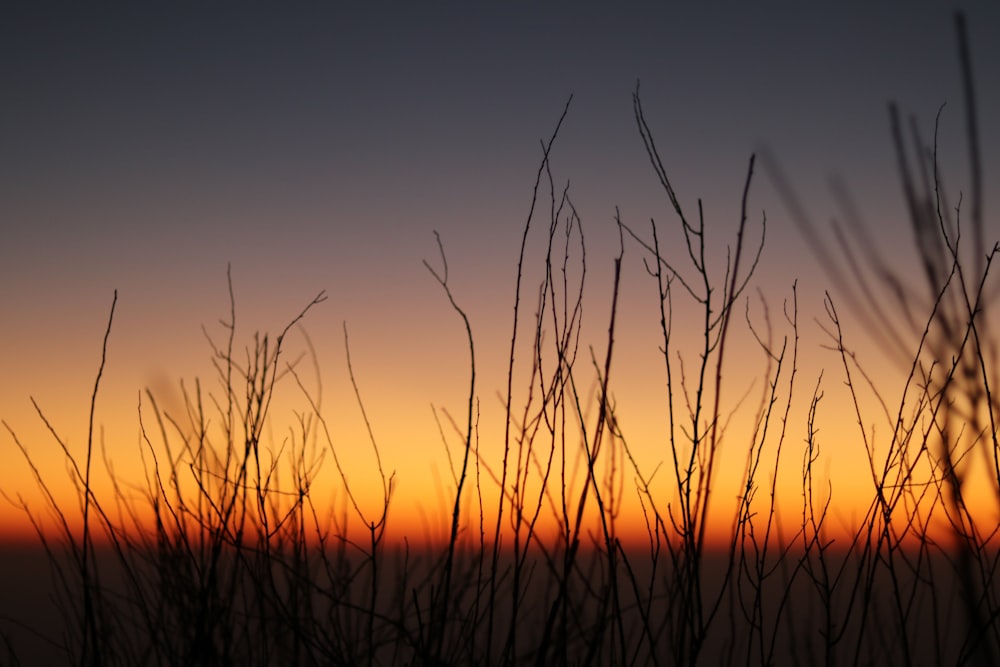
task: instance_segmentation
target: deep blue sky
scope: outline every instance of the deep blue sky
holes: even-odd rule
[[[803,188],[840,171],[865,195],[891,159],[884,104],[893,98],[930,128],[937,106],[947,101],[945,137],[959,139],[961,113],[950,6],[930,2],[917,12],[906,3],[862,3],[819,10],[736,4],[680,10],[561,6],[475,9],[457,3],[405,8],[384,5],[354,13],[302,5],[292,10],[210,2],[211,8],[178,10],[173,3],[153,3],[154,8],[83,7],[4,16],[0,68],[5,101],[0,116],[2,207],[5,265],[52,261],[93,271],[131,256],[130,270],[148,270],[168,253],[172,261],[222,263],[270,249],[274,262],[313,260],[344,243],[364,247],[375,233],[399,263],[437,227],[454,234],[454,243],[511,242],[508,226],[523,216],[541,138],[549,133],[569,93],[576,99],[555,157],[558,180],[570,179],[589,219],[605,219],[615,204],[638,216],[636,199],[655,195],[631,114],[631,92],[640,78],[647,111],[683,195],[714,201],[735,194],[748,153],[766,145],[803,177]],[[990,2],[969,7],[983,118],[997,117],[997,93],[988,72],[1000,59],[1000,11]]]

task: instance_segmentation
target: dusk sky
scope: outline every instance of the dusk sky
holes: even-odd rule
[[[651,216],[677,245],[677,224],[645,153],[631,107],[638,80],[646,116],[678,195],[692,216],[701,197],[718,264],[733,241],[750,154],[767,150],[778,161],[818,224],[837,214],[828,180],[841,177],[870,221],[870,233],[892,260],[906,267],[910,245],[886,111],[890,100],[915,117],[928,140],[941,104],[940,153],[954,198],[966,185],[964,118],[952,3],[704,3],[676,8],[596,3],[362,5],[344,11],[313,2],[277,7],[212,2],[180,9],[174,2],[4,8],[0,31],[0,415],[60,488],[68,487],[58,445],[46,434],[29,400],[33,396],[76,453],[84,450],[90,396],[113,292],[119,295],[96,420],[104,426],[108,453],[123,477],[141,476],[137,410],[139,391],[150,386],[166,405],[179,405],[178,380],[215,386],[202,326],[220,340],[228,310],[226,267],[231,264],[241,347],[257,330],[277,333],[322,289],[330,296],[304,320],[322,367],[324,413],[345,444],[352,481],[374,482],[363,426],[346,374],[341,323],[347,321],[355,373],[388,469],[396,471],[399,497],[438,507],[433,484],[450,476],[431,404],[463,420],[469,360],[461,322],[421,260],[440,263],[433,232],[442,234],[456,301],[467,310],[476,340],[483,447],[495,447],[503,431],[487,414],[504,388],[518,250],[542,150],[571,94],[573,99],[550,158],[557,189],[568,184],[587,242],[587,291],[583,343],[604,351],[617,232],[613,215],[647,236]],[[776,315],[798,279],[803,354],[800,410],[824,366],[833,402],[840,368],[817,326],[824,289],[837,290],[818,267],[759,161],[750,194],[750,236],[756,240],[766,211],[767,241],[756,282]],[[657,365],[656,288],[644,271],[642,247],[626,240],[615,380],[623,426],[651,468],[666,457],[662,450],[662,357]],[[1000,3],[965,2],[982,130],[986,215],[995,239],[1000,137]],[[35,498],[30,471],[5,428],[0,434],[0,489]],[[529,240],[535,260],[525,288],[531,317],[546,217],[540,217]],[[738,345],[734,349],[732,402],[743,393]],[[890,372],[870,346],[867,360],[876,375]],[[853,458],[858,451],[830,457],[831,475]],[[0,519],[25,524],[4,500]],[[850,420],[830,414],[830,436]],[[788,438],[798,446],[805,427],[799,423]],[[304,339],[288,338],[297,355]]]

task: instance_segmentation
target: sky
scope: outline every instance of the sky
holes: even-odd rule
[[[614,215],[646,237],[653,217],[676,252],[681,236],[637,131],[631,100],[637,87],[665,167],[687,212],[702,201],[717,268],[734,238],[750,154],[771,154],[820,225],[837,213],[830,178],[841,178],[868,219],[872,241],[905,273],[912,263],[886,108],[892,100],[930,136],[941,104],[940,160],[958,191],[967,178],[962,99],[951,3],[876,2],[807,7],[805,3],[703,3],[676,9],[650,5],[461,3],[268,6],[262,3],[56,5],[4,8],[0,28],[0,339],[0,415],[62,498],[73,498],[61,451],[32,408],[32,396],[76,455],[85,450],[90,400],[113,295],[117,300],[95,419],[120,479],[142,480],[139,395],[148,386],[167,409],[181,410],[180,380],[215,387],[206,332],[221,342],[229,309],[227,266],[236,298],[238,350],[259,330],[278,334],[320,290],[328,296],[303,321],[321,369],[303,380],[323,397],[322,409],[358,494],[377,506],[380,486],[345,362],[344,324],[349,330],[352,365],[387,471],[394,471],[400,517],[436,531],[450,472],[432,405],[464,420],[470,369],[463,325],[422,260],[441,266],[434,231],[444,243],[454,298],[468,313],[476,344],[482,450],[496,452],[502,438],[495,397],[505,389],[518,252],[543,148],[572,96],[549,163],[558,192],[568,184],[588,248],[584,341],[600,354],[606,344],[613,267],[620,243]],[[749,229],[756,240],[765,214],[768,238],[749,296],[764,295],[776,319],[796,280],[802,327],[801,369],[794,414],[801,415],[822,368],[830,395],[827,468],[846,502],[864,482],[840,402],[839,360],[822,346],[823,293],[838,287],[821,269],[759,160],[749,196]],[[656,288],[643,269],[644,250],[626,240],[613,390],[623,426],[647,471],[664,461],[664,362],[658,358]],[[982,129],[987,217],[997,201],[1000,94],[993,72],[1000,63],[1000,9],[994,2],[965,3]],[[0,433],[0,489],[43,508],[31,471],[7,429]],[[761,360],[743,326],[733,344],[731,400],[760,385]],[[546,218],[532,226],[525,317],[532,315]],[[273,428],[282,434],[304,399],[287,377]],[[899,380],[861,330],[855,339],[875,377]],[[4,501],[0,514],[12,533],[27,527],[23,514]],[[737,447],[720,479],[736,483],[744,456]],[[298,328],[289,335],[289,359],[307,348]],[[698,327],[679,308],[680,327],[697,341]],[[800,448],[805,427],[799,418],[787,440]],[[579,367],[590,383],[589,356]]]

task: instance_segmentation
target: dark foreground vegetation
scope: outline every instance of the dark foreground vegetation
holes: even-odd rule
[[[56,529],[38,529],[52,571],[59,621],[27,633],[18,619],[0,619],[0,660],[16,664],[28,644],[77,665],[345,664],[1000,664],[1000,586],[996,583],[1000,445],[997,440],[997,340],[990,330],[989,277],[998,248],[985,221],[971,68],[961,17],[957,19],[971,182],[963,198],[949,201],[938,168],[935,139],[928,143],[891,108],[892,127],[920,268],[898,276],[871,248],[862,225],[848,214],[836,254],[818,250],[842,290],[823,302],[828,342],[843,364],[822,377],[799,377],[799,319],[794,285],[778,316],[750,317],[747,293],[764,246],[765,223],[746,210],[756,163],[751,156],[734,237],[724,261],[712,263],[701,203],[690,211],[674,190],[636,91],[633,106],[640,136],[671,209],[672,223],[640,227],[615,220],[622,244],[613,268],[606,341],[588,351],[580,342],[586,259],[582,229],[568,191],[556,187],[548,160],[559,130],[545,143],[516,269],[502,460],[489,462],[479,455],[477,361],[472,327],[453,291],[444,248],[427,266],[467,333],[470,375],[467,405],[453,423],[461,443],[451,450],[453,476],[448,538],[438,546],[389,543],[393,477],[377,465],[385,503],[374,517],[362,509],[339,465],[335,435],[285,352],[288,335],[325,296],[316,296],[277,336],[257,335],[247,348],[236,341],[233,289],[227,336],[211,348],[221,391],[189,390],[184,414],[170,414],[147,392],[140,414],[147,478],[107,499],[92,492],[91,472],[102,464],[91,424],[86,452],[74,453],[50,426],[79,494],[79,510],[50,503]],[[647,471],[634,458],[611,396],[619,280],[626,245],[641,252],[661,325],[665,465]],[[822,444],[817,421],[824,385],[834,374],[852,390],[857,437],[868,454],[871,503],[848,539],[831,539],[830,490],[817,469]],[[723,390],[732,335],[751,335],[766,360],[753,433],[727,433]],[[839,314],[842,299],[889,355],[906,361],[909,379],[898,395],[882,394],[856,362]],[[293,437],[278,445],[266,439],[268,411],[276,391],[300,391],[306,406]],[[310,442],[329,450],[351,522],[328,515],[312,485],[319,463]],[[722,439],[742,445],[743,485],[724,494],[715,485]],[[619,533],[621,497],[639,496],[649,539],[626,546]],[[801,511],[796,521],[776,517],[775,486],[779,473],[801,479]],[[724,542],[710,540],[709,509],[720,495],[740,497]],[[526,284],[529,228],[548,225],[539,284]],[[774,163],[769,168],[808,240],[819,237]],[[804,423],[791,423],[792,396],[811,395]],[[670,476],[670,494],[654,489],[653,476]],[[966,498],[973,485],[986,489],[977,506]],[[66,482],[44,479],[32,465],[42,491]],[[531,360],[525,377],[515,372],[515,358]],[[29,448],[6,428],[30,465]],[[678,329],[699,323],[698,339]]]

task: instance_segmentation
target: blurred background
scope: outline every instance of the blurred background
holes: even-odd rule
[[[463,325],[421,260],[440,266],[435,229],[444,243],[454,298],[467,311],[476,341],[481,448],[487,460],[501,451],[504,427],[497,393],[505,390],[518,251],[543,150],[570,95],[574,97],[550,157],[555,190],[568,186],[586,241],[587,280],[581,349],[603,354],[619,235],[614,216],[648,239],[650,218],[657,220],[665,255],[682,263],[686,254],[673,212],[644,151],[631,104],[637,86],[665,166],[689,217],[703,200],[711,263],[720,279],[734,238],[750,154],[765,150],[776,159],[820,228],[839,212],[830,179],[841,179],[865,215],[873,242],[903,274],[916,266],[888,123],[887,102],[914,116],[928,141],[941,104],[940,158],[954,202],[967,183],[962,95],[951,3],[884,2],[815,7],[728,3],[679,9],[569,4],[473,7],[462,4],[267,7],[226,2],[180,9],[172,4],[7,7],[0,29],[0,413],[64,503],[76,506],[63,455],[30,403],[32,396],[75,456],[85,453],[88,411],[113,292],[119,296],[95,415],[103,445],[118,477],[144,487],[138,400],[147,386],[174,415],[184,412],[180,381],[218,391],[206,334],[222,343],[229,311],[227,265],[235,293],[237,351],[251,344],[254,331],[280,332],[321,289],[330,297],[303,320],[320,368],[304,361],[302,381],[319,397],[350,481],[373,512],[382,499],[373,457],[347,374],[342,325],[348,324],[353,365],[387,472],[396,471],[397,514],[413,533],[441,531],[451,476],[433,408],[443,408],[464,424],[469,365]],[[827,448],[822,458],[844,521],[867,503],[864,453],[842,384],[840,361],[819,326],[824,291],[838,289],[812,256],[767,172],[758,163],[749,198],[749,236],[755,243],[766,211],[767,241],[748,296],[759,318],[762,298],[770,305],[776,336],[784,335],[780,309],[798,280],[801,373],[787,440],[795,446],[788,496],[795,507],[806,407],[822,368],[827,397],[818,414]],[[642,247],[626,238],[612,386],[620,425],[647,471],[665,460],[665,387],[655,283],[645,273]],[[1000,62],[1000,8],[993,2],[966,3],[982,130],[987,220],[997,201],[1000,93],[993,73]],[[733,423],[720,498],[734,499],[745,458],[745,432],[762,387],[765,360],[741,320],[736,320],[728,368],[727,409],[752,395]],[[0,489],[44,508],[28,466],[6,428],[0,435]],[[900,388],[905,369],[888,362],[846,312],[848,343],[889,395]],[[530,320],[541,275],[549,195],[543,182],[541,211],[529,233],[522,317]],[[276,448],[307,403],[288,377],[273,410]],[[675,340],[695,359],[701,327],[678,317]],[[21,511],[4,500],[0,520],[9,537],[31,530]],[[289,360],[308,350],[303,333],[289,334]],[[581,377],[593,381],[588,353],[581,353]]]

